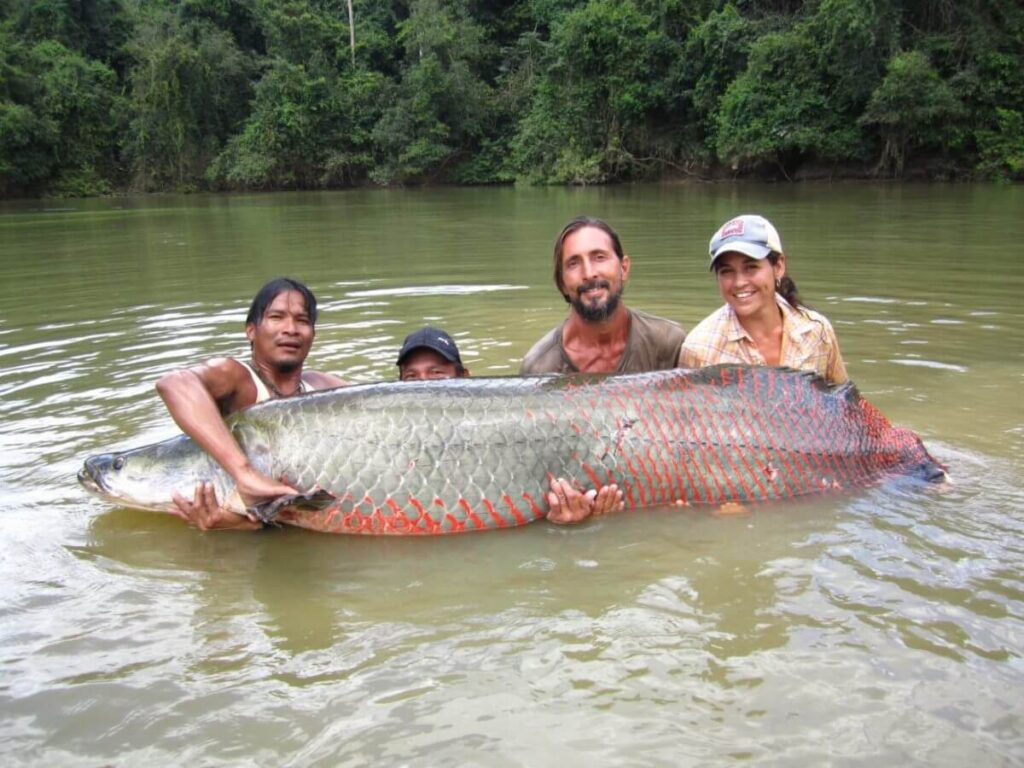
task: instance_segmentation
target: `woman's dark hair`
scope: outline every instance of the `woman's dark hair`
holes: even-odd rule
[[[785,275],[776,282],[776,292],[780,294],[792,307],[799,308],[814,309],[808,305],[805,304],[799,294],[795,282],[787,275]],[[774,266],[779,261],[779,253],[772,252],[767,257],[768,261]]]
[[[311,324],[315,326],[317,315],[317,304],[316,299],[311,290],[302,283],[287,277],[279,277],[265,284],[257,293],[252,302],[246,320],[246,324],[259,325],[263,318],[268,308],[280,293],[288,291],[296,291],[302,295]]]
[[[570,299],[566,293],[562,276],[562,259],[565,240],[576,231],[588,227],[596,228],[607,234],[612,242],[615,253],[621,262],[624,257],[624,253],[619,236],[611,226],[602,220],[591,216],[582,215],[574,218],[567,223],[556,239],[554,246],[553,260],[555,285],[568,303]]]

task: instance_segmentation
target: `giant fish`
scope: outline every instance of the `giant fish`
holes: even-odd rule
[[[230,429],[255,468],[301,492],[256,509],[262,519],[326,532],[376,535],[445,534],[522,525],[544,517],[550,476],[563,477],[582,488],[618,483],[628,510],[660,506],[762,502],[863,487],[895,474],[937,481],[946,475],[913,432],[894,426],[850,384],[831,386],[813,374],[771,367],[727,365],[629,375],[464,379],[358,385],[259,404],[227,417]],[[245,508],[228,475],[189,438],[182,435],[150,446],[88,458],[78,478],[86,489],[122,507],[171,511],[174,491],[189,499],[198,480],[212,481],[219,499],[241,512]]]

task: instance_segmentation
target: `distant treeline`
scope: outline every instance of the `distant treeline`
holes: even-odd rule
[[[327,188],[366,184],[491,183],[588,184],[672,176],[805,178],[809,175],[1024,179],[1024,4],[1016,0],[509,0],[0,0],[0,196],[99,194],[122,190],[272,189]]]

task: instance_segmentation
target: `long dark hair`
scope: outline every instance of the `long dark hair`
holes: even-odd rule
[[[624,253],[619,236],[612,227],[601,219],[585,215],[581,215],[574,218],[565,225],[555,241],[553,255],[554,277],[556,286],[567,302],[571,301],[565,290],[561,267],[565,240],[576,231],[588,227],[596,228],[607,234],[612,242],[614,251],[620,262],[624,259]]]
[[[317,301],[311,290],[301,282],[287,277],[279,277],[267,283],[258,291],[251,304],[246,320],[246,325],[250,324],[257,325],[261,323],[268,308],[280,293],[287,291],[296,291],[303,296],[306,310],[309,315],[311,324],[315,327],[317,316]]]
[[[780,294],[792,307],[797,308],[814,309],[802,301],[794,281],[786,274],[776,282],[776,292]],[[767,257],[770,264],[775,265],[779,262],[780,254],[773,251]]]

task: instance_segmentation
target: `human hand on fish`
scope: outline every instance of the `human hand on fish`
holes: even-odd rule
[[[293,487],[274,480],[258,471],[247,463],[243,469],[231,473],[236,485],[236,489],[243,503],[247,506],[251,506],[257,502],[261,502],[285,496],[293,496],[299,492]]]
[[[619,512],[624,510],[625,504],[622,490],[614,483],[598,490],[595,495],[592,512],[593,516],[600,516],[612,512]],[[588,491],[589,494],[595,491]]]
[[[624,507],[623,494],[616,484],[603,486],[599,491],[592,489],[582,493],[564,478],[552,478],[547,498],[549,506],[548,521],[558,524],[573,524],[581,522],[591,516],[599,516],[612,511],[621,511]]]
[[[263,523],[219,505],[212,483],[200,482],[196,486],[192,503],[178,493],[171,494],[176,508],[172,513],[201,530],[218,530],[222,529],[253,530],[261,528]]]

